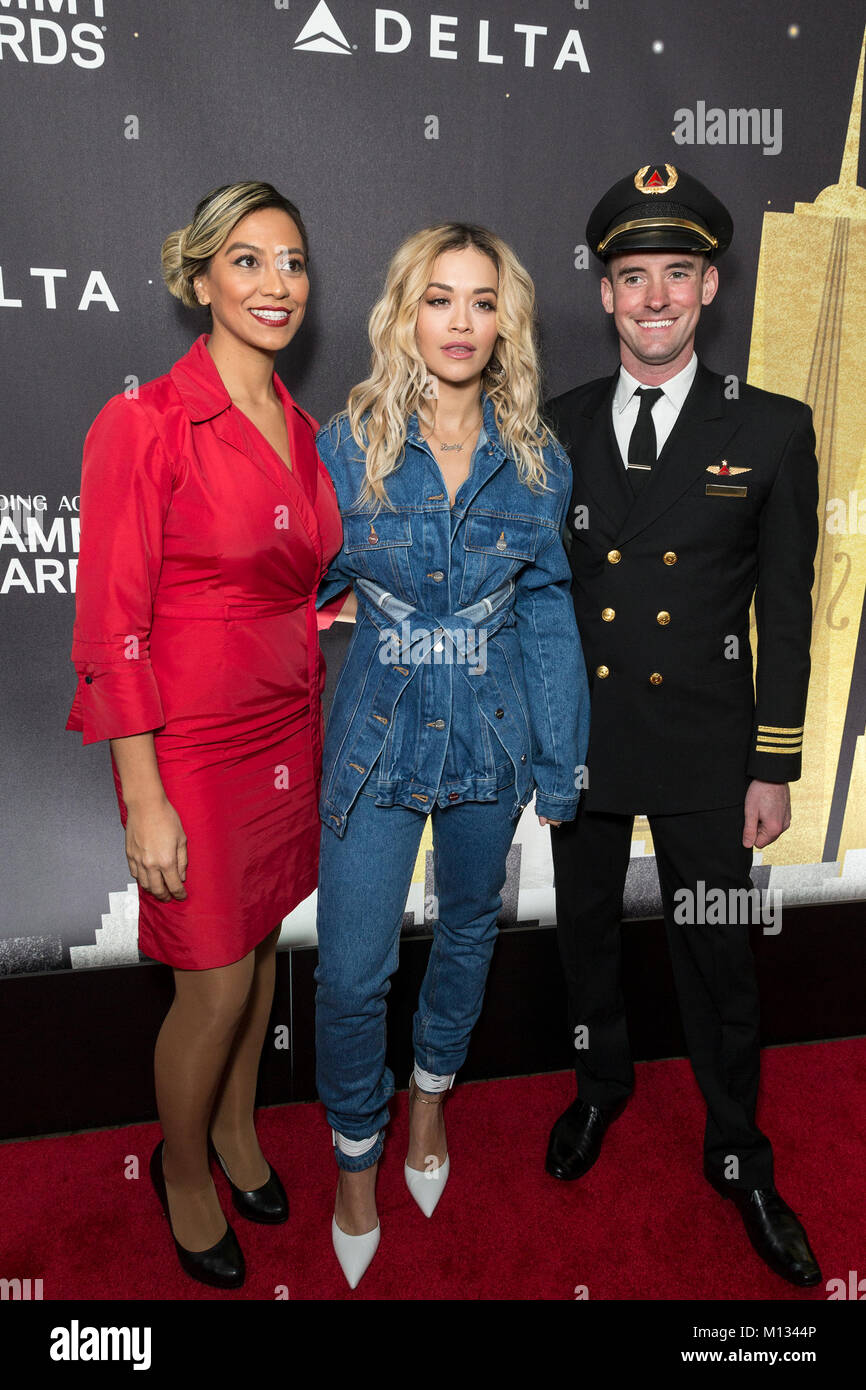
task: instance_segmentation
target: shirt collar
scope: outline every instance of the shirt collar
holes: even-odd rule
[[[232,406],[232,401],[207,347],[210,334],[200,334],[187,353],[177,361],[171,369],[169,375],[181,398],[185,410],[194,423],[199,423],[212,419]],[[274,388],[283,406],[290,404],[300,411],[275,371],[273,378]]]
[[[691,359],[681,371],[661,385],[661,389],[676,411],[680,410],[693,383],[698,363],[697,354],[693,352]],[[613,402],[613,409],[618,413],[622,413],[638,388],[646,385],[635,378],[621,365]]]
[[[191,420],[197,423],[213,418],[231,406],[232,402],[206,346],[210,335],[202,333],[195,341],[187,353],[178,360],[170,370],[169,375],[179,394],[185,409]]]

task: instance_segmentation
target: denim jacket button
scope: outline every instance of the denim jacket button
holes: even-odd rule
[[[498,720],[504,717],[504,710],[500,708],[495,711],[495,716]]]
[[[453,802],[459,800],[460,794],[456,792],[448,793],[448,800]]]
[[[520,763],[525,764],[527,760],[527,756],[524,752],[524,754],[522,754],[520,758]]]
[[[438,583],[443,580],[445,576],[443,571],[438,570],[429,574],[428,578],[429,577]]]

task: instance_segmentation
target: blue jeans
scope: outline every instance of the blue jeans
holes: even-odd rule
[[[375,1146],[356,1158],[334,1149],[339,1167],[357,1172],[379,1161],[395,1078],[385,1064],[386,998],[398,960],[401,923],[427,813],[399,806],[376,807],[374,787],[358,796],[341,839],[323,825],[318,896],[319,957],[316,1002],[317,1085],[331,1128],[353,1141],[379,1134]],[[465,1060],[472,1029],[481,1010],[488,969],[495,942],[508,853],[518,822],[509,815],[514,795],[503,789],[497,802],[466,802],[432,809],[435,890],[438,900],[432,945],[413,1023],[414,1054],[419,1067],[440,1076],[456,1072]]]

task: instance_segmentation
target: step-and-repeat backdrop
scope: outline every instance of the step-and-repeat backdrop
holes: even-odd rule
[[[393,7],[348,0],[0,0],[0,103],[2,127],[0,571],[2,771],[0,974],[137,962],[137,900],[128,873],[106,745],[83,747],[64,727],[75,684],[69,657],[74,606],[81,445],[89,424],[109,396],[167,370],[207,325],[168,296],[159,274],[159,250],[166,233],[188,222],[197,199],[217,185],[255,177],[272,182],[301,208],[312,238],[313,301],[306,324],[277,369],[301,403],[321,419],[338,409],[367,364],[366,319],[391,252],[405,233],[446,217],[485,222],[515,246],[537,284],[547,390],[552,393],[614,369],[617,343],[599,302],[599,271],[583,242],[587,213],[611,182],[649,161],[678,163],[717,191],[733,212],[736,238],[720,266],[721,292],[700,326],[699,351],[715,370],[807,400],[814,408],[822,484],[811,694],[805,736],[804,779],[795,787],[793,829],[759,859],[755,882],[784,890],[785,903],[866,897],[866,625],[863,614],[866,567],[866,197],[858,172],[863,74],[863,14],[847,0],[726,5],[658,0],[403,0]],[[547,838],[527,811],[511,855],[503,919],[543,923],[553,920],[552,876]],[[651,839],[638,820],[626,907],[635,916],[657,908]],[[405,918],[407,930],[423,928],[429,858],[423,845]],[[285,922],[284,942],[314,940],[314,902],[310,899]],[[339,627],[323,638],[334,679],[346,641]]]

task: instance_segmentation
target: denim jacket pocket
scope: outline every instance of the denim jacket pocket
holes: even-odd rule
[[[467,518],[464,537],[465,564],[461,603],[471,602],[492,584],[499,587],[535,558],[539,543],[539,524],[535,521],[494,514],[472,514]]]
[[[347,557],[351,557],[351,565],[358,573],[383,586],[407,602],[414,603],[417,597],[412,572],[411,558],[412,536],[409,516],[404,513],[393,513],[383,510],[376,514],[369,512],[343,513],[343,548]]]

